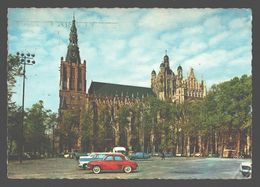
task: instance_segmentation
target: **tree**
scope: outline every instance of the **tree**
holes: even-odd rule
[[[214,129],[218,131],[219,137],[218,135],[219,142],[217,143],[221,145],[221,154],[223,154],[224,147],[231,148],[236,148],[237,156],[241,156],[241,141],[241,137],[244,133],[244,131],[250,131],[251,127],[251,122],[252,90],[252,77],[250,76],[244,75],[239,78],[237,76],[229,81],[226,81],[217,85],[212,86],[211,90],[208,95],[209,113],[214,117],[209,118],[212,122]],[[234,144],[236,139],[236,145]]]
[[[12,96],[14,92],[13,88],[15,87],[16,81],[16,77],[20,75],[21,75],[22,69],[22,67],[20,63],[19,62],[19,58],[16,56],[11,55],[9,54],[7,58],[7,77],[8,95],[8,107],[10,111],[12,109],[10,108],[15,108],[15,102],[12,102]]]
[[[79,132],[80,116],[80,111],[78,110],[67,110],[62,113],[61,125],[58,130],[58,134],[60,137],[61,145],[63,146],[62,150],[68,151],[71,152],[77,142],[77,141],[79,137]]]
[[[17,153],[20,140],[21,140],[21,133],[20,129],[21,123],[21,118],[22,114],[21,108],[18,107],[14,105],[12,108],[9,108],[8,115],[8,123],[7,128],[8,132],[7,137],[8,135],[8,152],[9,156],[11,154]]]
[[[17,151],[17,146],[21,139],[21,135],[20,131],[21,123],[20,124],[21,118],[21,108],[20,108],[12,101],[12,97],[14,93],[14,89],[16,82],[16,77],[22,74],[21,73],[22,68],[19,62],[19,58],[17,56],[9,55],[8,54],[7,61],[7,88],[8,92],[7,96],[8,108],[7,128],[8,132],[8,150],[9,154],[10,154]]]
[[[83,151],[87,151],[91,152],[94,151],[93,142],[93,124],[91,118],[92,114],[91,110],[87,107],[86,107],[81,110],[80,121],[80,126],[82,127],[81,132],[82,147]]]
[[[49,118],[48,114],[50,111],[45,109],[43,105],[43,101],[40,100],[38,103],[32,105],[32,108],[28,109],[27,113],[25,117],[25,129],[24,133],[25,141],[25,151],[37,153],[35,152],[42,154],[50,151],[50,142],[49,138],[46,133],[46,131],[48,127],[48,122]]]

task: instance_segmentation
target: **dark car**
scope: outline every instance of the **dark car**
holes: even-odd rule
[[[150,155],[144,152],[137,152],[132,154],[128,157],[132,160],[139,159],[149,159],[150,157]]]
[[[103,160],[90,161],[87,165],[89,170],[91,170],[96,174],[100,173],[102,171],[124,171],[125,173],[129,173],[137,169],[138,165],[136,162],[129,160],[129,158],[122,154],[109,154],[105,156]]]
[[[250,177],[252,172],[252,162],[250,161],[246,161],[248,162],[244,162],[240,164],[240,172],[241,172],[243,176],[248,177]]]

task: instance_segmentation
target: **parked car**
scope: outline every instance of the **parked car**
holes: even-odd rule
[[[77,161],[78,160],[80,156],[89,156],[90,154],[91,153],[80,152],[76,152],[75,154],[74,152],[74,157]]]
[[[125,147],[114,147],[112,151],[114,153],[121,153],[125,155],[127,154],[126,149]]]
[[[196,153],[192,156],[199,157],[203,156],[200,154],[202,153]]]
[[[131,160],[140,159],[149,159],[150,157],[150,155],[144,152],[135,152],[137,153],[133,153],[132,155],[129,155],[129,157]]]
[[[103,160],[90,161],[87,165],[89,170],[92,170],[93,173],[97,174],[101,172],[102,171],[124,171],[125,173],[129,173],[137,169],[138,165],[136,162],[129,160],[129,158],[124,155],[120,153],[115,153],[117,154],[109,154],[105,156]]]
[[[252,172],[252,162],[248,161],[249,162],[242,162],[240,165],[240,172],[241,172],[243,176],[248,177],[250,177]]]
[[[99,153],[91,153],[90,155],[86,156],[80,156],[78,162],[78,167],[83,168],[81,169],[85,169],[87,168],[87,164],[91,161],[96,160],[102,160],[107,154],[111,154],[107,152],[101,152]]]

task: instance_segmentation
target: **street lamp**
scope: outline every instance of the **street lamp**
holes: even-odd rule
[[[22,109],[21,126],[21,135],[20,150],[19,157],[20,163],[22,163],[24,148],[24,135],[23,131],[24,121],[24,104],[25,86],[25,81],[26,65],[31,65],[35,64],[34,57],[36,56],[33,54],[28,53],[26,54],[17,52],[17,56],[19,57],[19,61],[23,66],[23,74],[22,72],[23,78],[23,85],[22,102]]]

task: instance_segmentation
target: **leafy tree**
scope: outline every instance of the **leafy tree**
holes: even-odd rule
[[[91,118],[92,114],[91,110],[87,107],[86,107],[82,109],[80,117],[80,122],[81,128],[82,126],[81,133],[82,145],[83,151],[88,151],[90,152],[94,151],[93,142],[93,136],[94,136],[92,119]]]
[[[8,154],[10,154],[17,153],[20,140],[21,140],[21,119],[22,113],[21,109],[14,105],[12,108],[9,108],[8,115],[8,124],[7,128],[8,132]]]
[[[8,136],[8,144],[9,154],[13,152],[17,152],[17,148],[18,144],[21,139],[21,129],[20,131],[21,125],[21,109],[12,101],[12,97],[14,93],[14,89],[16,82],[16,80],[17,76],[21,75],[21,72],[22,68],[19,62],[19,58],[17,56],[11,55],[9,54],[7,58],[7,88],[8,92],[7,96],[8,108],[8,118],[7,122]]]
[[[63,151],[65,148],[65,150],[70,152],[74,146],[76,144],[79,137],[79,133],[80,113],[78,110],[66,110],[68,111],[64,111],[62,117],[62,124],[59,128],[58,133],[60,137],[61,145],[63,145]]]
[[[49,150],[50,144],[49,138],[47,137],[46,133],[48,118],[48,114],[49,110],[46,110],[43,105],[43,101],[40,100],[38,103],[32,105],[32,108],[27,111],[27,114],[25,120],[24,134],[25,140],[25,151],[33,151],[34,153],[39,152],[40,154],[45,152]]]
[[[21,75],[22,69],[22,67],[20,63],[19,62],[19,58],[17,56],[11,55],[9,54],[7,58],[7,77],[8,95],[8,108],[10,109],[14,107],[15,109],[15,104],[16,103],[12,102],[12,96],[14,92],[14,88],[16,83],[16,77],[20,75]]]

